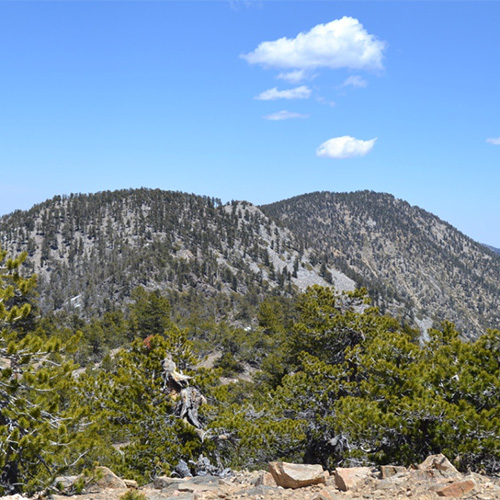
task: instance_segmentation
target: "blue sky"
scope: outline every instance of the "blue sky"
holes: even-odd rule
[[[500,248],[500,2],[489,1],[384,1],[342,2],[318,1],[183,1],[0,1],[0,214],[27,208],[54,195],[143,186],[215,196],[223,200],[244,199],[260,205],[312,191],[352,191],[364,189],[390,193],[438,215],[474,239]]]

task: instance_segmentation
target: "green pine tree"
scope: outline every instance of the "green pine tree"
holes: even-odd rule
[[[21,336],[16,329],[18,322],[27,325],[32,306],[24,299],[30,296],[37,279],[33,276],[26,278],[21,275],[20,268],[27,255],[22,253],[18,258],[7,258],[6,253],[0,249],[0,469],[0,491],[4,493],[19,491],[33,492],[49,483],[57,473],[70,465],[66,460],[66,449],[78,433],[78,425],[81,415],[79,411],[70,408],[71,392],[74,385],[72,375],[75,365],[61,354],[69,347],[55,338],[46,340],[43,336],[23,331]],[[72,338],[68,344],[75,346],[78,339]]]

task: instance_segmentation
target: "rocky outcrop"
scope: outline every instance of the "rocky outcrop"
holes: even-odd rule
[[[436,491],[438,495],[445,497],[458,498],[463,496],[471,491],[477,486],[476,482],[472,479],[466,479],[468,480],[454,482]]]
[[[408,468],[389,465],[379,469],[365,467],[345,468],[338,468],[330,475],[319,466],[303,465],[275,462],[270,464],[270,473],[262,471],[241,471],[224,478],[212,475],[181,478],[159,477],[152,483],[138,489],[149,500],[351,500],[401,500],[410,498],[420,500],[438,500],[444,498],[463,498],[481,500],[500,500],[500,478],[490,477],[472,473],[463,475],[442,455],[435,455],[428,458],[420,464]],[[103,487],[96,490],[95,482],[91,494],[88,490],[83,495],[75,496],[73,500],[119,500],[126,490]],[[54,495],[53,500],[68,500],[68,496]]]
[[[416,466],[417,470],[426,471],[437,471],[440,476],[447,477],[456,477],[460,475],[460,473],[442,453],[437,455],[432,455],[428,457],[420,464]]]
[[[112,472],[109,468],[105,467],[96,467],[97,474],[96,475],[97,479],[95,481],[94,486],[101,489],[120,489],[125,490],[127,489],[127,485],[125,481]]]
[[[311,465],[295,464],[283,462],[271,462],[269,465],[269,469],[277,485],[286,488],[290,488],[294,489],[313,485],[317,484],[326,483],[325,473],[321,465]]]
[[[372,471],[369,467],[356,467],[352,468],[336,468],[334,476],[336,485],[340,491],[347,491],[352,489],[358,484],[371,475]]]
[[[395,475],[398,474],[407,472],[407,468],[400,466],[386,465],[380,467],[380,478],[382,479],[386,479]]]

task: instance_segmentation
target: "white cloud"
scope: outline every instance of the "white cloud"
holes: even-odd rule
[[[500,137],[496,138],[488,138],[486,141],[487,143],[495,145],[499,145],[500,147]]]
[[[368,82],[364,79],[361,77],[357,75],[352,75],[354,76],[349,76],[341,85],[341,87],[346,87],[350,86],[356,88],[364,88],[368,86]]]
[[[288,72],[283,72],[279,74],[278,74],[277,78],[285,80],[291,83],[298,83],[302,81],[307,78],[311,78],[312,77],[308,75],[306,71],[302,70],[296,70]]]
[[[353,137],[348,136],[339,137],[330,139],[321,144],[316,151],[316,155],[320,157],[339,159],[349,158],[361,156],[364,156],[371,151],[377,138],[366,141],[353,138]]]
[[[279,91],[276,87],[262,92],[262,93],[255,97],[254,99],[268,101],[266,100],[289,99],[306,99],[310,97],[311,91],[307,86],[301,86],[296,88]]]
[[[315,99],[320,103],[331,107],[335,107],[337,102],[329,100],[322,96],[319,96]]]
[[[263,118],[267,120],[277,121],[291,119],[303,119],[311,117],[309,116],[311,115],[293,112],[285,111],[287,110],[283,110],[264,116]]]
[[[334,69],[345,68],[371,70],[379,70],[383,68],[382,59],[386,43],[377,39],[374,35],[368,33],[357,19],[350,17],[344,17],[326,24],[319,24],[306,33],[299,33],[295,38],[291,39],[284,37],[274,41],[267,41],[260,43],[254,51],[240,56],[252,64],[259,64],[269,67],[273,67],[306,70],[323,67]]]
[[[258,1],[254,0],[230,0],[229,3],[231,9],[235,11],[239,11],[240,7],[244,7],[248,8],[253,7],[262,8],[262,3]]]

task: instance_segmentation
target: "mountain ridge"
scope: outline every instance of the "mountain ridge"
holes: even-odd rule
[[[497,254],[500,254],[500,248],[497,248],[487,244],[482,244],[490,250]]]
[[[195,290],[205,296],[215,296],[218,292],[261,295],[270,292],[278,286],[291,293],[293,287],[300,291],[313,284],[328,284],[309,262],[309,250],[297,247],[292,235],[265,217],[258,208],[247,202],[234,202],[224,205],[218,199],[177,192],[141,189],[102,192],[92,195],[57,196],[24,212],[20,211],[0,219],[0,232],[3,246],[13,252],[28,251],[30,271],[39,274],[42,310],[62,309],[67,300],[81,295],[76,304],[82,309],[101,312],[110,306],[109,302],[120,302],[128,298],[132,289],[138,286],[186,293]],[[330,274],[337,277],[336,285],[341,289],[353,289],[355,284],[332,269]]]
[[[228,310],[238,297],[249,297],[252,303],[268,294],[291,296],[311,284],[333,285],[344,291],[365,285],[377,306],[424,330],[434,322],[450,319],[470,338],[499,324],[500,256],[466,236],[438,217],[389,194],[364,191],[349,193],[315,192],[260,206],[244,201],[234,201],[224,204],[219,199],[185,193],[141,188],[82,195],[57,196],[25,211],[16,211],[0,218],[0,235],[2,247],[13,253],[28,251],[28,270],[40,276],[40,304],[43,311],[66,309],[89,315],[98,314],[127,300],[133,288],[138,286],[189,295],[194,293],[206,298],[225,297],[221,310]]]
[[[287,227],[304,239],[309,239],[317,250],[324,253],[324,259],[331,261],[344,273],[367,286],[375,300],[380,293],[386,298],[391,296],[418,315],[430,316],[434,321],[445,317],[457,323],[462,329],[479,330],[487,326],[498,324],[497,308],[500,291],[497,280],[500,275],[500,261],[496,255],[433,214],[388,194],[368,191],[353,193],[316,192],[260,207],[265,213],[282,221]],[[485,314],[491,314],[490,318],[483,322]],[[486,309],[482,304],[485,300],[489,303]]]

